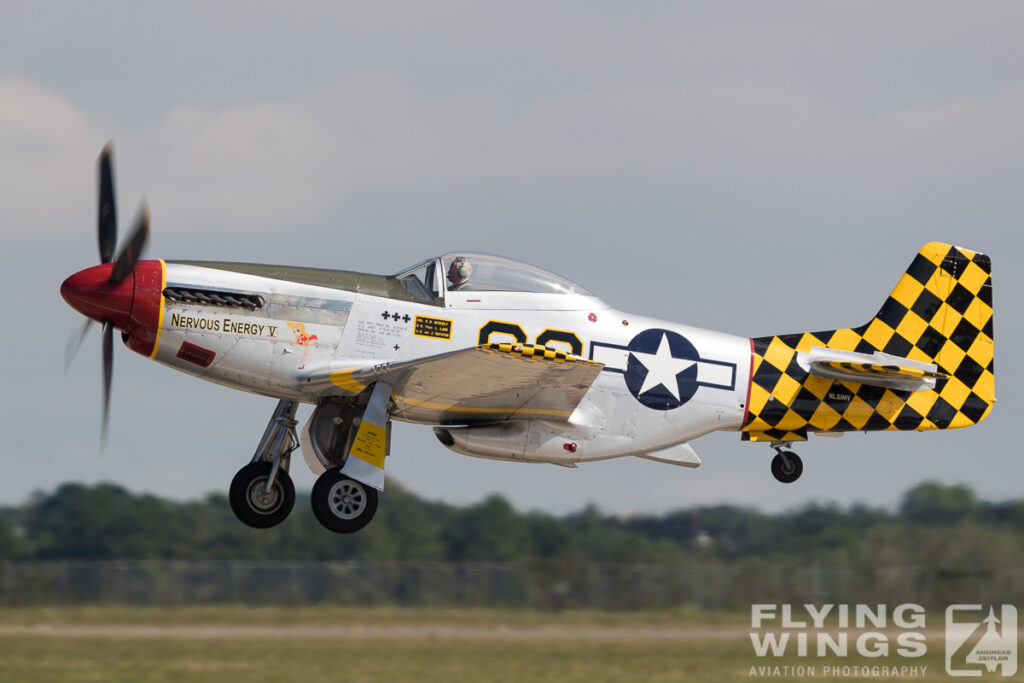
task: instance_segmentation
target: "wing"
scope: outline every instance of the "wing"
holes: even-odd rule
[[[604,365],[541,346],[502,344],[489,344],[412,361],[384,364],[368,368],[336,371],[329,376],[333,384],[356,394],[380,379],[391,385],[394,405],[390,415],[409,421],[433,424],[459,424],[524,419],[567,420],[602,369]]]
[[[878,352],[871,354],[865,354],[814,347],[800,359],[808,364],[810,373],[824,378],[870,385],[905,391],[918,391],[934,388],[936,380],[948,376],[938,371],[938,366]]]

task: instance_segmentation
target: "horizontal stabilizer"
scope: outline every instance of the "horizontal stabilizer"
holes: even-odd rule
[[[394,404],[391,414],[404,420],[432,424],[463,424],[520,419],[544,419],[567,420],[604,366],[551,348],[520,344],[488,344],[410,361],[382,364],[371,367],[331,373],[330,380],[335,385],[355,394],[376,381],[384,381],[391,385]]]
[[[935,364],[926,363],[879,352],[868,354],[814,347],[807,353],[798,353],[798,363],[806,368],[812,375],[840,381],[864,384],[911,392],[934,389],[936,380],[948,377],[939,371]]]
[[[643,458],[659,462],[693,468],[699,467],[702,463],[699,457],[688,443],[683,443],[664,449],[646,454],[639,454],[637,457]]]

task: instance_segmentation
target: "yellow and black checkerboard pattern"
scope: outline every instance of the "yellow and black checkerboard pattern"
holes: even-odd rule
[[[977,424],[989,414],[994,401],[993,322],[991,263],[989,256],[934,241],[921,249],[875,318],[859,328],[756,338],[752,339],[752,379],[742,438],[753,441],[805,441],[809,432],[952,429]],[[829,379],[808,374],[797,362],[797,352],[808,352],[813,346],[870,354],[878,351],[939,366],[935,389],[912,392]]]
[[[491,343],[486,346],[488,349],[501,352],[521,355],[530,358],[535,358],[547,360],[586,363],[593,363],[593,361],[577,357],[549,347],[536,345],[503,343]]]

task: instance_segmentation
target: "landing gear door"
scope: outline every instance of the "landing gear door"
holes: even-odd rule
[[[374,386],[370,399],[357,430],[341,473],[380,491],[384,489],[385,471],[385,459],[388,448],[388,404],[390,400],[392,387],[388,384],[379,380]]]

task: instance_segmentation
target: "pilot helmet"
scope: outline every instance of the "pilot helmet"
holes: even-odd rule
[[[448,279],[454,285],[461,285],[469,279],[472,273],[472,267],[468,261],[462,256],[457,256],[451,263],[448,272]]]

